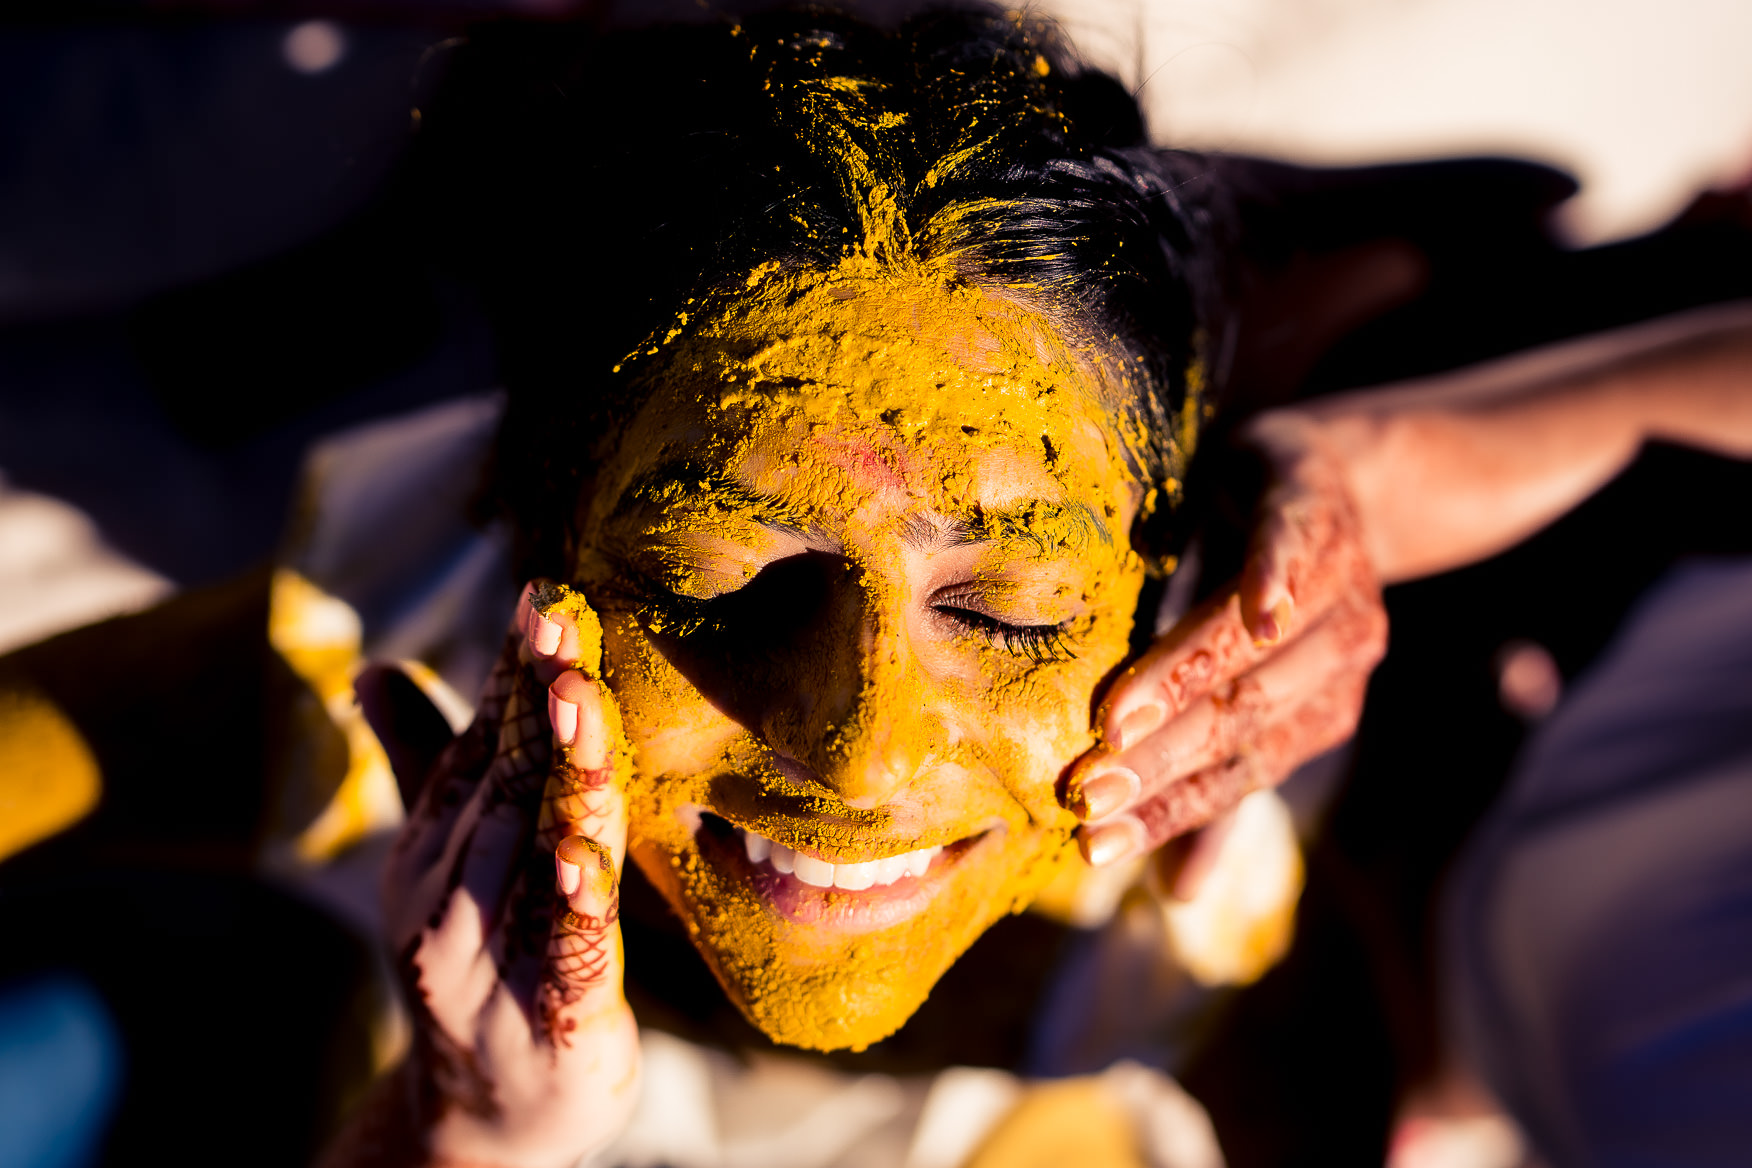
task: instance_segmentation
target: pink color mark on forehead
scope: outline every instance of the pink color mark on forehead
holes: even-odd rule
[[[839,437],[819,438],[810,441],[828,463],[846,472],[858,483],[876,490],[910,492],[911,486],[908,480],[916,470],[902,452],[891,448],[884,450],[868,439]]]

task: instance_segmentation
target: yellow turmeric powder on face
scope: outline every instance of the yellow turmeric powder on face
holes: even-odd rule
[[[606,675],[619,700],[634,760],[630,854],[675,907],[732,998],[773,1039],[816,1049],[860,1048],[898,1029],[960,953],[999,916],[1021,909],[1068,859],[1072,820],[1053,795],[1060,770],[1089,744],[1089,700],[1098,681],[1124,654],[1143,567],[1125,538],[1144,492],[1128,470],[1122,438],[1090,392],[1095,362],[1068,347],[1042,316],[997,293],[960,281],[950,268],[852,253],[833,271],[762,269],[664,343],[638,372],[648,394],[586,501],[576,582],[602,614]],[[742,854],[748,833],[835,872],[940,846],[927,874],[869,890],[809,887]]]

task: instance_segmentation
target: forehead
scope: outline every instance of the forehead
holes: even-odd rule
[[[853,495],[924,505],[950,515],[974,506],[1002,506],[1022,497],[1059,498],[1112,514],[1126,469],[1094,393],[1094,363],[1072,349],[1044,317],[1004,297],[930,269],[842,268],[827,272],[760,272],[703,320],[687,321],[644,353],[647,397],[622,446],[608,493],[618,496],[658,465],[687,461],[719,468],[762,494],[819,495],[819,502],[849,504]]]

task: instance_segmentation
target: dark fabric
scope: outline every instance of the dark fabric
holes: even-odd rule
[[[1504,796],[1472,844],[1453,889],[1450,947],[1457,1035],[1490,1082],[1557,1168],[1744,1164],[1752,1139],[1752,824],[1752,560],[1713,560],[1682,564],[1639,605],[1618,640],[1531,741]]]

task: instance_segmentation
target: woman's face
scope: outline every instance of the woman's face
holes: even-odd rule
[[[775,1040],[816,1048],[864,1047],[900,1027],[958,955],[1001,915],[1021,909],[1074,851],[1053,789],[1063,767],[1088,746],[1091,692],[1123,655],[1143,571],[1126,538],[1141,492],[1125,468],[1114,426],[1092,399],[1086,368],[1039,317],[994,294],[931,273],[849,263],[833,273],[756,272],[744,294],[642,353],[651,390],[584,506],[578,581],[604,617],[608,669],[633,751],[631,855],[679,914],[734,1000]]]

